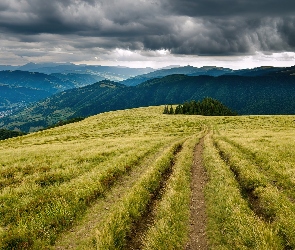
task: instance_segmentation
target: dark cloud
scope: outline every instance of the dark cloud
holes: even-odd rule
[[[57,47],[73,53],[77,50],[92,51],[97,49],[101,52],[117,48],[145,51],[165,49],[174,54],[197,55],[236,55],[251,54],[258,50],[267,53],[283,51],[295,51],[295,1],[285,0],[160,0],[107,0],[21,0],[2,0],[0,4],[0,32],[6,36],[8,40],[18,41],[18,45],[30,43],[37,47],[41,52],[32,51],[32,55],[38,54],[43,55],[44,50],[50,50],[55,51]],[[29,52],[21,52],[29,56]],[[9,47],[8,42],[5,46]]]
[[[278,23],[277,28],[278,31],[281,36],[282,36],[283,40],[293,48],[295,47],[295,17],[288,17],[290,18],[285,18],[283,22]]]
[[[278,1],[276,0],[167,0],[165,3],[165,8],[169,9],[174,13],[180,15],[185,15],[195,17],[203,17],[236,16],[256,17],[273,16],[293,15],[295,8],[295,1],[285,0]]]
[[[295,23],[292,18],[288,23],[286,20],[279,18],[243,19],[245,18],[225,19],[216,18],[205,21],[202,19],[193,19],[191,27],[184,23],[182,28],[176,28],[172,34],[151,36],[145,37],[144,42],[145,47],[152,49],[170,49],[174,54],[201,55],[237,55],[254,53],[256,51],[269,51],[271,52],[289,50],[287,51],[293,51],[295,47],[293,41],[294,29],[292,29]]]

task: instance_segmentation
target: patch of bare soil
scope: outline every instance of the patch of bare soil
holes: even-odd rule
[[[191,212],[190,227],[190,237],[189,241],[186,246],[186,250],[204,249],[208,249],[208,244],[206,234],[206,222],[207,220],[205,211],[205,207],[204,188],[207,181],[207,177],[205,169],[202,163],[202,155],[204,143],[204,139],[202,138],[195,148],[194,155],[194,160],[192,168],[192,177],[191,188],[192,192],[191,197],[191,203],[190,208]]]

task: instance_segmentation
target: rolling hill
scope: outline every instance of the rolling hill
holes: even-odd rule
[[[35,72],[30,72],[17,70],[15,71],[0,71],[0,83],[6,84],[12,87],[24,87],[33,89],[46,91],[49,93],[56,93],[70,88],[74,88],[75,87],[73,83],[69,81],[60,79],[46,74]]]
[[[294,198],[295,144],[294,137],[295,129],[294,116],[220,116],[164,115],[162,106],[108,112],[89,117],[79,122],[0,141],[0,249],[155,249],[159,250],[195,248],[193,242],[205,242],[209,249],[295,249],[295,213]],[[106,81],[103,86],[97,85],[103,90],[119,89],[124,90],[129,88]]]
[[[35,102],[41,99],[43,99],[49,96],[50,94],[46,91],[42,90],[38,90],[30,88],[20,87],[12,87],[8,85],[2,84],[0,84],[0,113],[4,113],[6,112],[10,113],[13,111],[20,109],[20,108],[25,106],[29,103]]]
[[[18,67],[14,66],[15,67],[9,66],[0,66],[0,70],[3,69],[9,69],[25,71],[42,73],[50,75],[51,74],[69,74],[73,73],[78,74],[85,74],[102,77],[103,79],[107,79],[120,81],[134,76],[149,73],[155,70],[152,68],[131,68],[119,66],[110,66],[92,65],[88,65],[84,64],[78,65],[70,63],[29,63]]]

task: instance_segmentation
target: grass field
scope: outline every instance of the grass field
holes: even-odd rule
[[[226,215],[227,222],[231,225],[223,229],[226,230],[225,237],[218,237],[226,242],[232,242],[231,237],[241,238],[241,242],[249,248],[262,249],[295,249],[295,209],[294,198],[295,192],[294,188],[295,180],[295,142],[294,138],[295,128],[294,116],[267,116],[261,117],[253,116],[251,117],[241,117],[231,122],[220,124],[216,127],[215,132],[211,139],[211,149],[220,163],[216,164],[224,170],[231,180],[238,191],[235,204],[230,204],[222,210],[230,211],[228,215],[232,217],[232,223]],[[247,229],[235,230],[231,229],[245,226],[247,224]],[[247,218],[244,222],[236,221],[239,216],[242,221],[243,217]],[[208,223],[216,227],[216,219]],[[238,231],[242,235],[236,235]],[[221,242],[216,242],[216,244],[221,244]],[[236,248],[241,248],[237,244]],[[248,222],[254,219],[254,222]],[[243,211],[239,210],[244,207]],[[251,230],[253,235],[250,234]]]
[[[179,249],[184,249],[189,236],[191,166],[192,166],[194,147],[201,137],[205,136],[203,163],[208,175],[208,182],[205,188],[205,199],[207,215],[207,238],[210,249],[295,249],[295,192],[294,188],[295,176],[295,116],[261,116],[211,117],[176,115],[162,115],[163,107],[149,107],[104,113],[79,122],[7,140],[0,142],[0,249]]]

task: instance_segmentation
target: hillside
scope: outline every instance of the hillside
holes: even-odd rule
[[[66,80],[62,80],[53,76],[41,73],[16,70],[17,71],[0,71],[0,82],[4,84],[6,84],[12,87],[23,87],[40,90],[46,91],[50,93],[56,93],[60,91],[75,87],[72,82]]]
[[[211,249],[295,249],[294,223],[295,206],[294,177],[295,155],[294,148],[295,116],[256,116],[212,117],[185,115],[162,115],[164,106],[108,112],[87,118],[83,121],[6,140],[0,142],[0,249],[145,249],[183,249],[188,245],[195,249],[193,241],[202,242]],[[202,184],[195,190],[193,183]]]
[[[253,77],[271,75],[282,74],[282,73],[290,75],[290,74],[294,73],[294,67],[260,67],[251,69],[247,69],[233,70],[229,68],[218,67],[214,66],[205,66],[198,68],[199,67],[187,66],[182,67],[178,66],[180,67],[176,67],[165,69],[161,69],[145,74],[132,77],[121,82],[123,84],[130,86],[135,86],[140,84],[146,81],[156,78],[161,78],[170,75],[177,74],[181,74],[191,76],[200,76],[204,75],[209,76],[214,76],[216,77],[224,75],[246,76]]]
[[[49,96],[49,93],[46,91],[38,90],[29,88],[21,87],[12,87],[8,85],[2,84],[0,84],[0,117],[10,114],[12,112],[24,107],[25,106],[29,103],[35,102],[45,98]]]
[[[294,76],[287,74],[269,75],[252,77],[229,75],[225,75],[217,77],[207,76],[198,76],[172,75],[161,78],[153,79],[139,85],[132,87],[128,87],[124,85],[109,81],[102,81],[95,84],[76,89],[68,90],[29,107],[17,113],[13,116],[2,118],[0,124],[3,128],[13,129],[17,128],[25,132],[30,131],[51,125],[59,121],[74,117],[84,117],[107,111],[146,106],[172,104],[179,104],[191,100],[200,100],[206,97],[210,97],[216,99],[234,111],[241,115],[254,114],[294,114],[295,110],[295,100],[294,95],[295,91]]]
[[[62,79],[52,76],[47,75],[42,73],[35,73],[17,70],[18,71],[0,71],[0,116],[1,116],[16,110],[29,104],[40,100],[50,96],[61,91],[75,87],[74,83],[73,83],[67,79]]]
[[[157,70],[149,68],[137,68],[115,67],[102,66],[80,65],[76,65],[68,63],[47,63],[39,64],[29,63],[22,66],[0,66],[0,82],[1,86],[5,86],[0,94],[0,117],[9,115],[13,112],[32,103],[50,96],[64,90],[86,86],[105,79],[115,81],[128,86],[134,86],[144,82],[174,74],[182,74],[192,76],[208,75],[217,77],[222,75],[245,76],[257,77],[260,76],[270,76],[285,75],[287,76],[294,75],[294,67],[285,68],[265,67],[261,67],[252,69],[234,70],[219,67],[209,66],[198,68],[190,66],[168,68]],[[161,103],[150,103],[153,104],[163,104]]]
[[[191,66],[186,66],[182,67],[176,67],[165,69],[161,69],[145,74],[136,76],[125,80],[120,83],[127,85],[125,86],[135,86],[140,84],[146,81],[156,78],[161,78],[169,75],[180,74],[198,76],[200,75],[217,76],[223,75],[229,73],[234,73],[233,69],[219,67],[211,66],[206,66],[199,68]]]
[[[9,127],[13,129],[17,128],[23,131],[38,130],[54,124],[61,120],[66,120],[72,117],[76,117],[77,111],[84,115],[80,116],[90,116],[84,114],[95,114],[97,110],[101,112],[112,110],[108,99],[115,90],[125,88],[125,86],[111,81],[103,81],[92,85],[75,89],[71,89],[65,92],[58,93],[52,97],[27,107],[20,112],[12,116],[2,118],[0,122],[5,122],[7,121],[12,122]],[[99,100],[100,105],[93,104],[93,100]]]
[[[0,70],[16,70],[42,73],[50,75],[51,74],[65,74],[65,75],[74,73],[75,74],[85,74],[100,77],[104,79],[117,80],[117,81],[124,80],[130,77],[134,76],[148,73],[155,70],[151,68],[132,68],[117,66],[111,66],[89,65],[84,64],[78,65],[70,63],[29,63],[21,66],[0,66]]]
[[[52,73],[51,76],[53,76],[62,80],[74,82],[73,83],[75,87],[75,88],[82,87],[88,85],[93,84],[97,82],[105,79],[106,78],[99,75],[98,75],[82,73]]]
[[[99,66],[83,65],[77,65],[69,63],[41,63],[37,64],[33,63],[28,63],[28,64],[21,66],[0,65],[0,83],[1,87],[0,96],[0,117],[9,115],[20,108],[50,96],[61,91],[84,86],[106,79],[111,79],[117,81],[123,80],[133,76],[151,72],[154,69],[148,68],[136,68]]]

